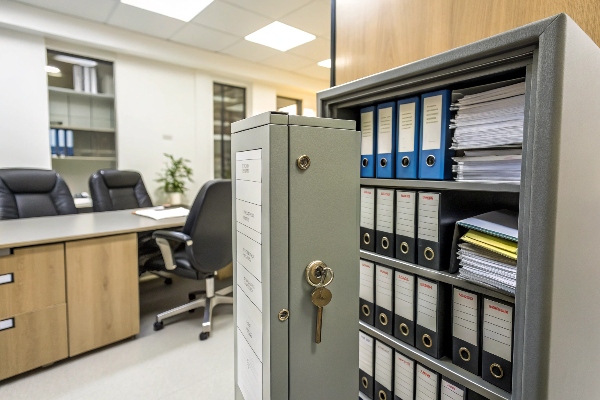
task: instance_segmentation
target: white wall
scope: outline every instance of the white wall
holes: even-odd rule
[[[256,115],[264,112],[277,110],[276,106],[277,88],[258,83],[252,85],[249,98],[248,116]]]
[[[36,36],[0,29],[0,52],[3,56],[0,65],[0,112],[1,120],[0,168],[7,167],[32,167],[49,169],[51,165],[48,130],[49,126],[48,96],[46,74],[44,68],[46,64],[46,52],[43,37]]]

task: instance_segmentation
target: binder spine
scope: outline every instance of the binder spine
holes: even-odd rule
[[[419,277],[417,280],[417,320],[415,346],[420,350],[438,359],[444,357],[448,351],[451,341],[450,332],[447,332],[447,326],[449,322],[450,314],[450,292],[448,289],[448,285],[441,282],[434,282]]]
[[[74,142],[73,131],[71,130],[66,130],[66,155],[69,156],[73,156],[74,154]]]
[[[442,239],[440,235],[440,203],[442,200],[440,193],[418,192],[417,232],[417,261],[419,265],[436,270],[441,270],[442,268],[440,261],[441,252],[440,239]]]
[[[396,258],[406,262],[417,263],[416,255],[417,253],[416,244],[416,192],[396,191],[396,221],[395,252]]]
[[[394,377],[395,375],[394,384],[394,400],[414,400],[415,384],[415,368],[416,364],[415,361],[396,351],[395,354]]]
[[[375,274],[375,267],[374,263],[363,260],[360,260],[360,279],[359,302],[359,319],[373,326],[374,326],[375,311],[374,302]]]
[[[412,346],[415,346],[415,310],[416,306],[415,295],[415,285],[416,279],[414,275],[400,271],[395,271],[395,286],[394,291],[395,295],[394,314],[394,329],[393,333],[395,337]]]
[[[397,128],[398,136],[397,141],[396,164],[396,179],[418,179],[419,152],[420,146],[420,101],[419,97],[411,97],[413,98],[404,99],[397,102]]]
[[[57,130],[55,129],[50,129],[49,132],[49,138],[51,151],[51,155],[55,156],[56,154],[57,156]]]
[[[510,393],[512,389],[512,362],[514,309],[513,305],[502,301],[485,296],[483,300],[482,353],[482,378],[486,381]]]
[[[375,252],[376,245],[375,224],[376,211],[375,202],[375,195],[376,191],[375,188],[362,187],[361,190],[361,204],[360,227],[360,248],[364,250]]]
[[[377,106],[377,159],[376,174],[377,178],[394,178],[395,172],[395,160],[397,133],[396,102],[388,102]]]
[[[394,219],[395,215],[395,203],[394,199],[395,191],[392,189],[377,189],[376,194],[376,222],[375,226],[376,230],[376,239],[375,250],[377,253],[391,257],[394,257],[395,249]]]
[[[360,110],[361,118],[361,133],[362,137],[361,142],[361,171],[360,176],[364,178],[374,178],[376,175],[376,158],[375,153],[377,149],[377,114],[376,109],[373,105],[372,107],[367,107]]]
[[[377,265],[375,275],[376,279],[375,290],[376,290],[375,307],[375,327],[383,332],[391,335],[393,331],[393,302],[394,298],[393,291],[394,274],[393,269]]]
[[[446,400],[467,400],[467,389],[462,385],[460,385],[453,381],[445,377],[442,377],[440,395],[441,399]]]
[[[452,360],[454,364],[476,375],[481,375],[480,367],[481,363],[481,296],[475,293],[454,287],[453,289],[452,326]]]
[[[450,118],[451,90],[442,90],[421,95],[420,153],[419,158],[419,169],[418,173],[419,179],[444,180],[452,179],[452,172],[451,168],[454,151],[450,150],[451,144]]]
[[[58,138],[57,143],[58,141],[57,148],[57,154],[60,156],[64,156],[67,154],[66,145],[66,135],[65,130],[61,129],[60,129],[56,132],[58,132]]]
[[[440,375],[437,373],[426,368],[420,364],[417,363],[416,372],[416,396],[415,398],[419,400],[424,399],[432,399],[437,400],[441,397],[439,395],[440,389]]]
[[[359,390],[370,398],[373,399],[374,387],[374,345],[375,339],[361,331],[359,331]]]
[[[375,373],[374,398],[382,400],[392,400],[393,398],[394,359],[394,350],[381,342],[376,340],[375,353]]]

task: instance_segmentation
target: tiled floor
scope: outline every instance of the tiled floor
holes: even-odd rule
[[[225,400],[234,398],[233,367],[233,329],[232,306],[226,305],[217,307],[213,316],[213,326],[210,338],[204,342],[198,340],[203,313],[201,309],[192,314],[187,314],[166,322],[163,330],[154,333],[152,326],[156,313],[182,304],[187,301],[187,292],[201,288],[199,282],[175,278],[172,286],[166,286],[158,279],[140,282],[141,333],[134,339],[128,340],[18,376],[0,383],[0,400],[23,399],[31,400],[62,399],[108,399],[112,400],[129,399],[180,399]],[[222,287],[232,283],[228,282],[217,282],[217,287]]]

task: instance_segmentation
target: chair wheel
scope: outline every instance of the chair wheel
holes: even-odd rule
[[[162,330],[164,326],[162,321],[158,322],[155,322],[154,325],[154,330],[157,331]]]
[[[172,278],[165,278],[164,283],[167,285],[171,285],[172,283]]]
[[[203,332],[201,333],[200,333],[199,337],[201,341],[208,339],[210,334],[209,332]]]
[[[187,295],[189,296],[188,297],[189,301],[192,301],[196,299],[197,298],[195,294],[191,293]]]

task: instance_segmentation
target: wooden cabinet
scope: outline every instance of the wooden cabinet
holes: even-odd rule
[[[16,249],[13,254],[0,258],[0,322],[0,380],[4,379],[59,360],[68,357],[67,320],[65,298],[65,276],[64,243],[51,245],[28,247]]]
[[[72,356],[139,334],[139,297],[137,259],[137,236],[133,233],[128,234],[68,242],[66,244],[66,257],[69,342],[69,354]]]

